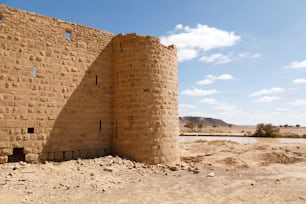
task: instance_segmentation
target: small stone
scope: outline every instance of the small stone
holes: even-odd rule
[[[26,163],[22,161],[21,162],[20,160],[19,165],[24,166],[26,166]]]
[[[172,171],[178,171],[179,169],[179,167],[177,166],[171,166],[168,168]]]
[[[109,168],[105,168],[102,170],[109,172],[113,172],[113,169]]]
[[[216,176],[215,172],[211,172],[207,174],[207,177],[215,177]]]
[[[12,170],[16,170],[20,168],[18,166],[14,166],[13,165]]]
[[[197,174],[201,172],[200,171],[198,168],[195,168],[193,171],[193,173]]]

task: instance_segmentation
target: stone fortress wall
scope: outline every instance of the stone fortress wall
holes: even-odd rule
[[[157,38],[132,34],[115,36],[111,33],[11,8],[0,4],[0,163],[24,159],[29,162],[34,162],[40,160],[53,160],[57,161],[81,158],[91,158],[111,154],[115,154],[139,161],[150,163],[164,163],[175,162],[178,158],[177,144],[178,128],[177,64],[175,47],[171,46],[167,47],[162,45]]]

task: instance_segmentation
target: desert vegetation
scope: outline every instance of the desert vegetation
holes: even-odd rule
[[[271,124],[264,124],[262,123],[257,125],[256,130],[251,136],[256,137],[277,137],[281,136],[280,131],[280,129],[278,127],[274,126]]]
[[[256,137],[278,137],[297,138],[306,138],[306,134],[299,134],[295,132],[297,132],[292,125],[291,127],[286,125],[282,127],[273,126],[272,124],[265,124],[261,123],[256,126],[256,129],[254,133],[249,136]],[[300,125],[296,125],[296,128],[300,128]]]

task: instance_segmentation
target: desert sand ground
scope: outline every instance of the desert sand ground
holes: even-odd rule
[[[0,165],[0,203],[109,203],[247,203],[306,203],[306,144],[264,144],[264,143],[245,145],[230,142],[218,141],[207,142],[199,141],[181,144],[181,162],[176,166],[169,167],[162,165],[151,166],[112,156],[93,159],[81,159],[58,163],[50,162],[43,164],[27,164],[22,162],[5,164]]]

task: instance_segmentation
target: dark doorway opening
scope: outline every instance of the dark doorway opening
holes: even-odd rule
[[[24,152],[24,148],[13,148],[13,155],[9,155],[8,158],[8,162],[14,162],[25,161],[25,156],[23,150]]]

